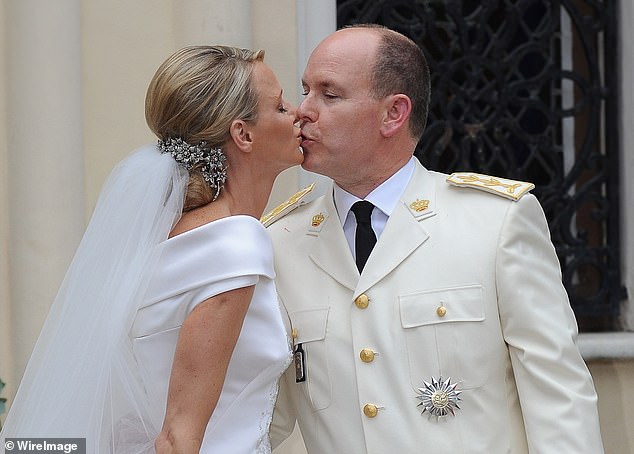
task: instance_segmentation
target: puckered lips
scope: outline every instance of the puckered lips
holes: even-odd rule
[[[302,131],[301,137],[302,139],[301,146],[304,147],[308,146],[316,141],[316,139],[310,136],[310,135],[303,132]]]

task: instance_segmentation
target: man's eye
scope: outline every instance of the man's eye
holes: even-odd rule
[[[278,111],[281,113],[287,113],[288,111],[288,110],[284,105],[280,105],[278,108]]]

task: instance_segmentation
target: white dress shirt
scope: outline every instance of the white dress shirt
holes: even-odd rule
[[[371,217],[372,228],[376,235],[378,241],[395,206],[408,184],[414,172],[416,158],[413,155],[408,162],[392,176],[372,191],[364,200],[371,202],[377,209],[373,210]],[[355,247],[356,218],[350,209],[353,204],[361,199],[351,194],[334,184],[334,202],[349,246],[353,256],[356,260]]]

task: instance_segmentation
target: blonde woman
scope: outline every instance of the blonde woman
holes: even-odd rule
[[[267,202],[275,177],[284,169],[303,162],[294,109],[287,104],[275,75],[263,62],[263,53],[221,46],[197,46],[183,49],[168,58],[158,69],[149,86],[146,99],[146,120],[159,139],[157,145],[141,147],[118,165],[106,183],[90,223],[48,317],[3,430],[1,439],[17,437],[83,437],[88,453],[195,452],[269,453],[268,431],[279,377],[290,362],[289,344],[276,297],[271,242],[259,220]]]

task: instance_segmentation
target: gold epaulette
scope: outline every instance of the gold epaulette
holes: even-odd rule
[[[315,188],[315,182],[305,188],[297,192],[286,201],[279,205],[269,212],[260,218],[261,223],[266,227],[267,227],[295,208],[299,206],[301,200]]]
[[[518,181],[468,172],[458,172],[450,175],[446,181],[453,185],[460,187],[468,187],[482,190],[499,195],[514,201],[518,200],[526,193],[534,188],[534,184],[526,182]]]

